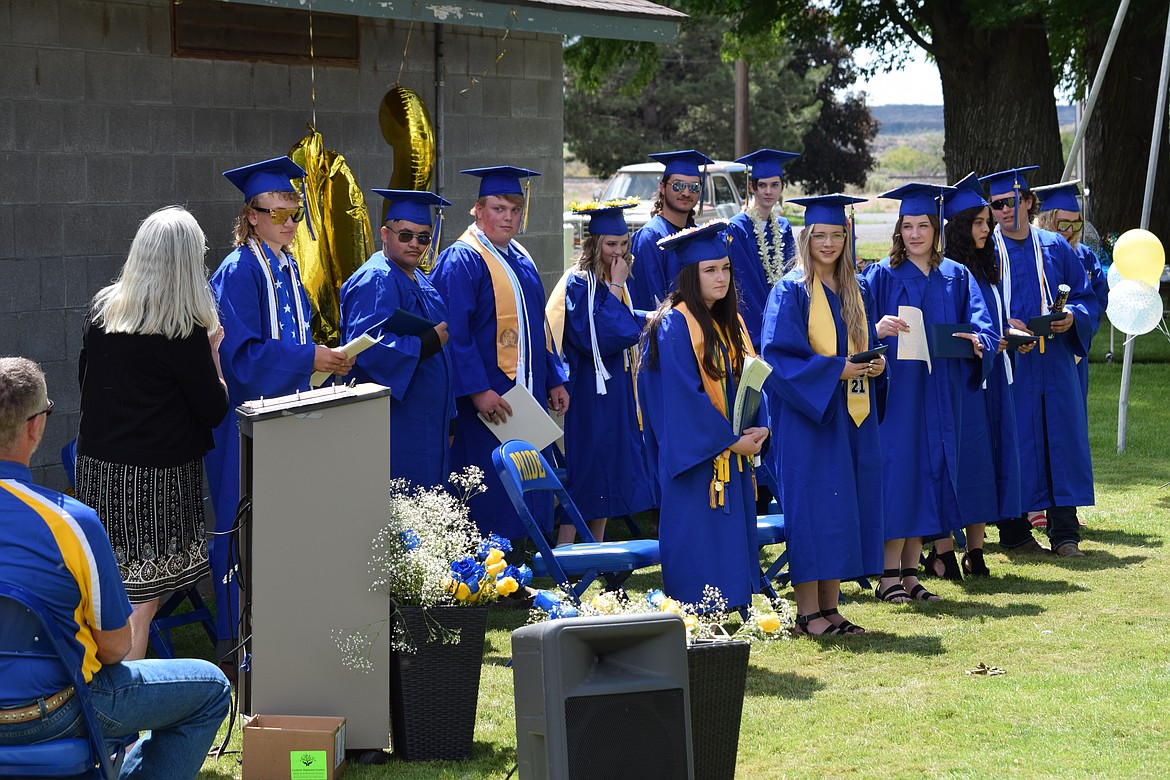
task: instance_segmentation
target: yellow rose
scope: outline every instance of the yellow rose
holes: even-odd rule
[[[442,580],[441,584],[444,589],[445,590],[450,593],[455,593],[456,591],[455,583],[452,578],[448,577]]]
[[[490,563],[485,567],[486,571],[489,576],[489,579],[494,579],[506,568],[507,564],[502,558],[502,555],[499,561],[492,563]]]
[[[761,630],[767,633],[772,633],[780,629],[781,625],[781,620],[776,614],[761,615],[758,619],[757,623]]]
[[[501,597],[505,597],[515,592],[519,586],[518,582],[513,577],[505,577],[496,581],[495,586],[496,593]]]
[[[505,553],[501,550],[493,547],[489,552],[485,560],[485,565],[490,566],[496,563],[504,560]]]
[[[667,599],[662,606],[662,611],[676,614],[682,616],[683,614],[683,610],[679,602],[673,599]]]
[[[460,601],[467,601],[472,594],[467,584],[461,582],[458,583],[454,592],[456,599]]]
[[[683,617],[684,625],[688,632],[693,630],[698,626],[698,622],[695,616],[691,615],[687,615]]]

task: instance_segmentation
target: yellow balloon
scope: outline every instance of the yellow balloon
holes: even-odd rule
[[[1113,249],[1114,261],[1123,279],[1142,281],[1157,289],[1165,263],[1165,252],[1161,242],[1153,233],[1142,229],[1132,229],[1120,235]]]

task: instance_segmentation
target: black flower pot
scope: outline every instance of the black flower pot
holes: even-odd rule
[[[724,641],[702,640],[687,647],[689,677],[693,764],[695,780],[734,780],[738,744],[750,644],[743,641]]]
[[[391,677],[392,749],[403,760],[465,760],[471,758],[488,609],[483,606],[453,606],[435,607],[401,606],[392,618],[396,628],[405,628],[417,648],[414,654],[391,649]],[[461,640],[456,644],[444,644],[440,641],[428,641],[428,621],[461,631]]]

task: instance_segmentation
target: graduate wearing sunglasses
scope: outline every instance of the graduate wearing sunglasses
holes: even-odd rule
[[[449,473],[449,429],[455,415],[451,362],[447,349],[447,305],[418,266],[436,241],[430,206],[444,207],[451,203],[431,192],[373,189],[388,202],[381,231],[383,248],[372,255],[342,286],[340,300],[343,340],[347,342],[365,333],[381,340],[358,356],[352,375],[360,382],[375,382],[391,388],[391,454],[390,475],[423,487],[445,484]],[[396,324],[393,317],[399,310],[436,324],[420,329]]]
[[[714,161],[702,153],[692,150],[649,154],[651,158],[665,166],[652,207],[652,218],[631,237],[631,253],[638,262],[637,269],[631,273],[628,288],[634,308],[648,311],[656,309],[672,289],[680,267],[669,268],[667,253],[658,245],[661,240],[695,224],[695,207],[702,203],[703,193],[701,166],[709,165]]]
[[[223,175],[243,193],[243,202],[234,230],[236,249],[225,258],[210,279],[225,334],[218,350],[231,407],[262,397],[273,397],[309,389],[310,375],[319,370],[345,376],[354,363],[342,350],[312,343],[310,330],[311,306],[302,285],[296,261],[288,251],[299,221],[305,219],[304,203],[290,179],[304,177],[306,172],[286,156],[227,171]],[[217,602],[217,634],[221,644],[236,643],[238,617],[238,591],[234,580],[226,586],[229,538],[222,534],[233,527],[239,497],[239,430],[236,416],[230,412],[214,431],[215,448],[206,455],[205,466],[215,510],[217,532],[208,545]]]

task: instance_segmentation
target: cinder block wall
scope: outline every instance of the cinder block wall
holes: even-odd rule
[[[79,418],[76,367],[85,313],[91,297],[116,276],[139,222],[154,209],[178,202],[192,211],[208,234],[210,269],[230,250],[229,230],[239,206],[238,193],[220,174],[225,169],[286,153],[305,133],[312,116],[310,66],[172,57],[169,7],[166,0],[0,0],[0,299],[0,355],[25,355],[44,365],[56,409],[33,467],[36,479],[59,489],[66,485],[58,460],[61,446],[75,435]],[[549,288],[560,274],[563,171],[562,57],[560,36],[443,26],[446,104],[442,165],[445,196],[453,202],[444,244],[460,233],[479,181],[457,174],[460,168],[513,163],[543,172],[534,182],[527,246],[537,259]],[[315,67],[316,125],[328,147],[344,154],[364,190],[387,185],[394,155],[381,136],[376,116],[382,96],[398,80],[421,95],[433,114],[435,105],[435,26],[414,24],[403,65],[409,23],[361,19],[361,68]]]

